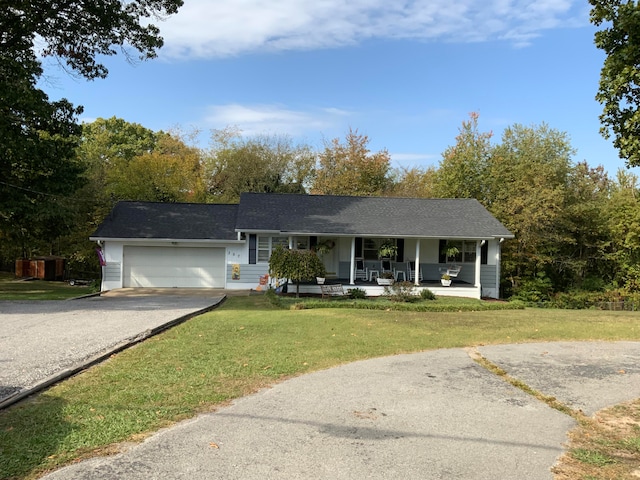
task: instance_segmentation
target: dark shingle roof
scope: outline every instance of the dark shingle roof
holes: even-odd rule
[[[246,232],[268,231],[289,234],[395,237],[450,238],[484,238],[499,237],[512,238],[512,234],[475,199],[432,199],[398,198],[245,193],[241,195],[240,205],[179,203],[119,202],[91,238],[117,238],[201,240],[237,240],[237,231]]]
[[[126,238],[161,239],[195,239],[237,240],[235,229],[238,205],[216,204],[171,203],[135,202],[123,201],[117,203],[109,215],[98,228],[91,238]]]
[[[277,231],[285,233],[387,236],[406,236],[441,238],[469,238],[514,237],[511,233],[475,199],[430,199],[307,195],[246,193],[241,195],[236,227],[240,231]]]

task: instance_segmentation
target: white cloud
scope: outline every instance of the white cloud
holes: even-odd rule
[[[249,136],[266,133],[285,134],[292,136],[298,136],[306,134],[312,134],[316,135],[320,132],[341,125],[345,118],[351,114],[347,111],[335,108],[325,108],[308,111],[295,110],[278,105],[268,104],[249,105],[231,104],[209,106],[205,118],[206,124],[215,129],[219,129],[229,126],[237,126],[244,134]]]
[[[312,2],[305,0],[237,0],[225,2],[212,2],[208,0],[187,0],[178,14],[159,25],[166,44],[161,54],[176,58],[194,57],[203,58],[232,56],[256,51],[299,50],[336,47],[356,43],[365,39],[408,38],[454,42],[486,41],[500,39],[524,46],[544,30],[586,24],[588,11],[583,0],[453,0],[317,0]]]

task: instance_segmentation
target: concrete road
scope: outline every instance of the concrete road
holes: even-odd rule
[[[462,479],[485,480],[508,479],[551,480],[550,470],[561,453],[567,432],[576,425],[574,420],[510,385],[475,363],[464,349],[451,349],[367,360],[298,377],[239,400],[217,412],[186,421],[158,433],[117,456],[90,459],[47,475],[46,480],[68,479],[222,479],[226,480],[305,479],[359,480],[364,479]],[[591,413],[605,406],[640,397],[640,342],[549,343],[479,347],[480,354],[542,393],[553,395],[573,408]]]
[[[4,406],[29,394],[33,391],[65,377],[110,354],[190,316],[214,307],[224,299],[224,292],[217,290],[202,291],[198,296],[172,295],[149,292],[145,295],[131,295],[127,290],[106,295],[63,301],[0,301],[0,405]]]

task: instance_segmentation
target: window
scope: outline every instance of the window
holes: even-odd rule
[[[452,241],[440,240],[440,248],[439,263],[474,263],[476,260],[476,241]],[[452,257],[447,257],[445,253],[446,246],[454,246],[458,249],[458,253]],[[486,261],[482,262],[486,264]]]
[[[470,263],[475,262],[476,258],[476,242],[472,242],[466,241],[468,242],[463,242],[463,248],[464,262]]]
[[[272,251],[278,246],[282,246],[288,249],[289,243],[288,237],[278,236],[270,237],[262,236],[258,236],[257,241],[257,259],[258,263],[267,263],[269,260]]]
[[[378,259],[378,250],[381,240],[372,238],[363,238],[363,256],[365,260],[374,260]]]
[[[363,238],[363,244],[362,257],[366,260],[377,260],[379,257],[379,249],[383,243],[388,242],[396,245],[398,244],[397,240],[385,238]]]
[[[295,240],[296,249],[301,250],[308,250],[309,248],[309,237],[297,237],[293,240]]]

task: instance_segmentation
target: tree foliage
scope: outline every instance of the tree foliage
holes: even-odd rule
[[[0,14],[0,239],[4,244],[2,250],[5,260],[16,252],[6,245],[20,245],[21,254],[51,253],[51,245],[63,233],[69,231],[74,221],[75,203],[72,198],[82,183],[83,164],[74,158],[80,134],[77,117],[83,111],[64,99],[52,102],[37,84],[43,73],[40,58],[50,56],[65,64],[70,71],[88,79],[106,77],[107,68],[98,61],[99,57],[118,53],[113,47],[127,47],[140,52],[140,58],[152,58],[162,43],[158,29],[146,20],[176,12],[183,0],[151,0],[137,1],[101,0],[93,2],[74,0],[55,1],[47,0],[38,1],[16,0],[1,3]]]
[[[566,189],[573,150],[565,134],[550,128],[546,124],[536,127],[527,127],[517,124],[504,130],[501,144],[496,146],[488,171],[488,178],[492,180],[488,187],[490,202],[489,209],[517,237],[505,244],[505,256],[504,271],[515,283],[524,276],[534,276],[554,263],[560,244],[567,240],[563,214],[566,203]]]
[[[317,276],[323,277],[325,274],[325,268],[317,253],[311,250],[296,250],[286,249],[279,245],[272,253],[269,262],[269,271],[272,276],[279,279],[288,279],[296,282],[296,296],[299,296],[299,290],[300,282],[313,280]]]
[[[640,292],[640,192],[638,186],[638,176],[627,172],[619,171],[617,177],[617,182],[612,186],[611,199],[606,208],[607,227],[611,233],[610,242],[609,256],[616,268],[613,274],[613,279],[617,286],[626,287],[629,291]]]
[[[157,134],[156,143],[151,151],[146,151],[126,161],[117,162],[107,173],[107,189],[114,198],[143,201],[166,202],[201,202],[205,199],[202,181],[202,166],[200,160],[200,150],[186,145],[178,138],[168,133]]]
[[[279,193],[303,193],[313,173],[315,155],[310,146],[303,144],[295,144],[290,137],[274,135],[262,135],[246,138],[242,136],[240,131],[232,128],[213,131],[212,146],[204,155],[204,177],[205,187],[210,200],[221,203],[234,203],[239,201],[240,194],[246,192]]]
[[[412,167],[410,168],[402,167],[394,171],[392,185],[388,192],[389,196],[411,198],[431,198],[435,196],[434,190],[436,169],[433,167],[422,168],[418,167]]]
[[[100,0],[89,2],[78,0],[40,0],[36,2],[27,0],[13,0],[4,4],[0,14],[2,28],[3,50],[14,51],[18,48],[23,51],[24,45],[33,52],[36,37],[45,43],[41,55],[54,57],[63,62],[73,71],[88,79],[103,78],[108,74],[107,68],[98,61],[99,57],[115,55],[119,50],[129,57],[128,46],[138,51],[140,60],[155,58],[157,50],[164,44],[157,27],[147,19],[159,20],[177,12],[183,0],[136,0],[124,2],[117,0]]]
[[[640,166],[640,112],[638,108],[640,104],[640,6],[637,1],[623,0],[589,0],[591,5],[591,22],[598,27],[606,25],[595,34],[595,45],[605,52],[606,56],[601,72],[599,88],[596,98],[604,107],[600,118],[602,126],[601,132],[605,138],[613,137],[614,146],[618,149],[620,157],[626,160],[627,166]]]
[[[486,202],[488,182],[486,176],[488,165],[493,153],[493,147],[491,143],[492,133],[483,133],[479,131],[478,121],[479,115],[474,112],[469,115],[469,120],[463,122],[456,140],[456,144],[446,149],[436,174],[434,192],[435,196],[442,198],[475,198],[482,202]]]
[[[390,155],[385,149],[372,154],[368,148],[369,140],[368,136],[359,134],[357,130],[350,129],[346,136],[344,144],[338,137],[324,144],[324,149],[320,154],[314,183],[311,190],[313,194],[338,195],[379,196],[388,191],[391,186]]]

